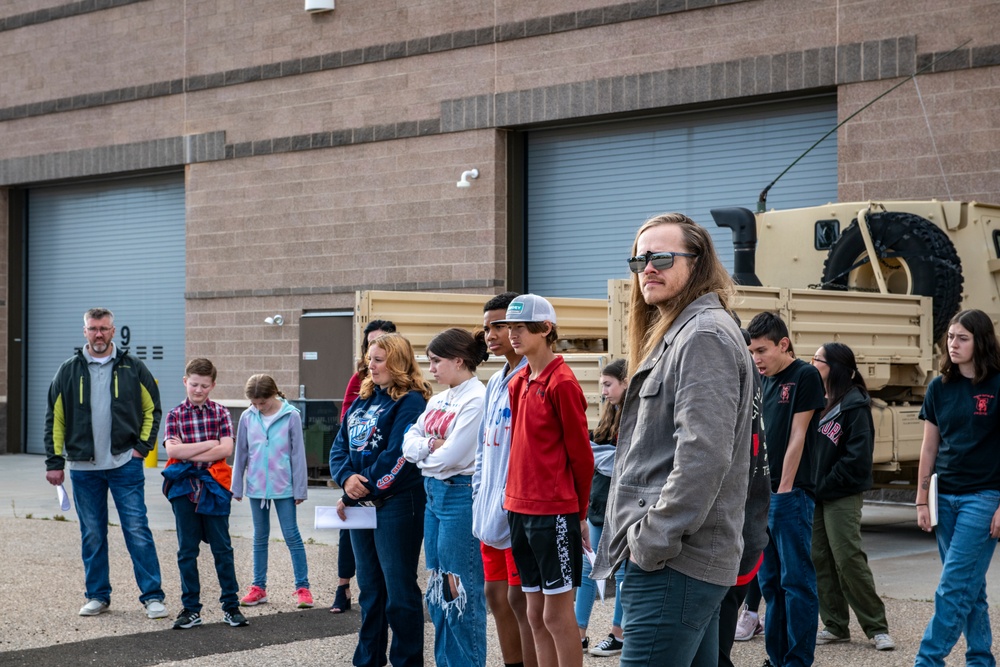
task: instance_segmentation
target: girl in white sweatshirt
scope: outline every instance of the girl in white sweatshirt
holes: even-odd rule
[[[477,667],[485,666],[487,625],[484,590],[484,576],[479,543],[472,533],[472,480],[486,388],[475,375],[475,368],[489,357],[483,331],[474,336],[465,330],[454,328],[443,332],[430,341],[427,348],[431,372],[437,382],[449,388],[432,398],[421,416],[404,436],[403,453],[406,460],[415,463],[422,471],[427,498],[424,521],[425,561],[430,573],[426,601],[435,629],[435,659],[438,666]]]

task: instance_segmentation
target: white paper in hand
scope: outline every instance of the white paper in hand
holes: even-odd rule
[[[938,524],[938,477],[936,473],[933,473],[930,479],[927,502],[929,511],[930,525],[933,527]]]
[[[57,492],[57,497],[61,511],[69,511],[71,508],[71,504],[67,493],[63,485],[59,484],[56,488]]]
[[[596,587],[602,602],[603,602],[605,598],[606,580],[595,580]],[[583,548],[584,554],[590,563],[592,570],[596,560],[596,553],[591,549],[590,549],[585,546]]]
[[[336,507],[322,506],[316,506],[315,511],[314,529],[318,530],[325,529],[373,529],[377,527],[376,508],[372,507],[345,507],[346,520],[340,520]]]

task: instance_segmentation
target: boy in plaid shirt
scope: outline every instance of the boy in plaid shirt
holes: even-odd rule
[[[197,564],[201,541],[208,542],[212,551],[221,589],[220,601],[223,609],[225,622],[234,627],[247,626],[248,622],[239,609],[238,589],[229,530],[231,468],[224,460],[233,453],[234,434],[229,410],[208,398],[215,385],[217,371],[210,359],[198,358],[187,363],[184,377],[187,399],[168,413],[165,424],[165,447],[169,458],[164,472],[164,493],[170,500],[174,514],[178,541],[178,562],[182,586],[182,610],[174,624],[174,629],[187,629],[201,625],[200,585]]]

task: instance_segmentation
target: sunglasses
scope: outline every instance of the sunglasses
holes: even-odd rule
[[[674,257],[697,257],[695,253],[675,252],[661,252],[655,253],[648,251],[643,255],[636,256],[628,259],[628,264],[631,271],[636,274],[643,272],[648,264],[652,264],[653,268],[659,271],[670,269],[674,263]]]

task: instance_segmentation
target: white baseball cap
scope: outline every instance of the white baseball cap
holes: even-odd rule
[[[533,294],[525,294],[517,297],[510,303],[506,311],[505,319],[498,321],[502,323],[531,322],[540,323],[546,321],[556,324],[556,313],[551,303],[544,298]]]

